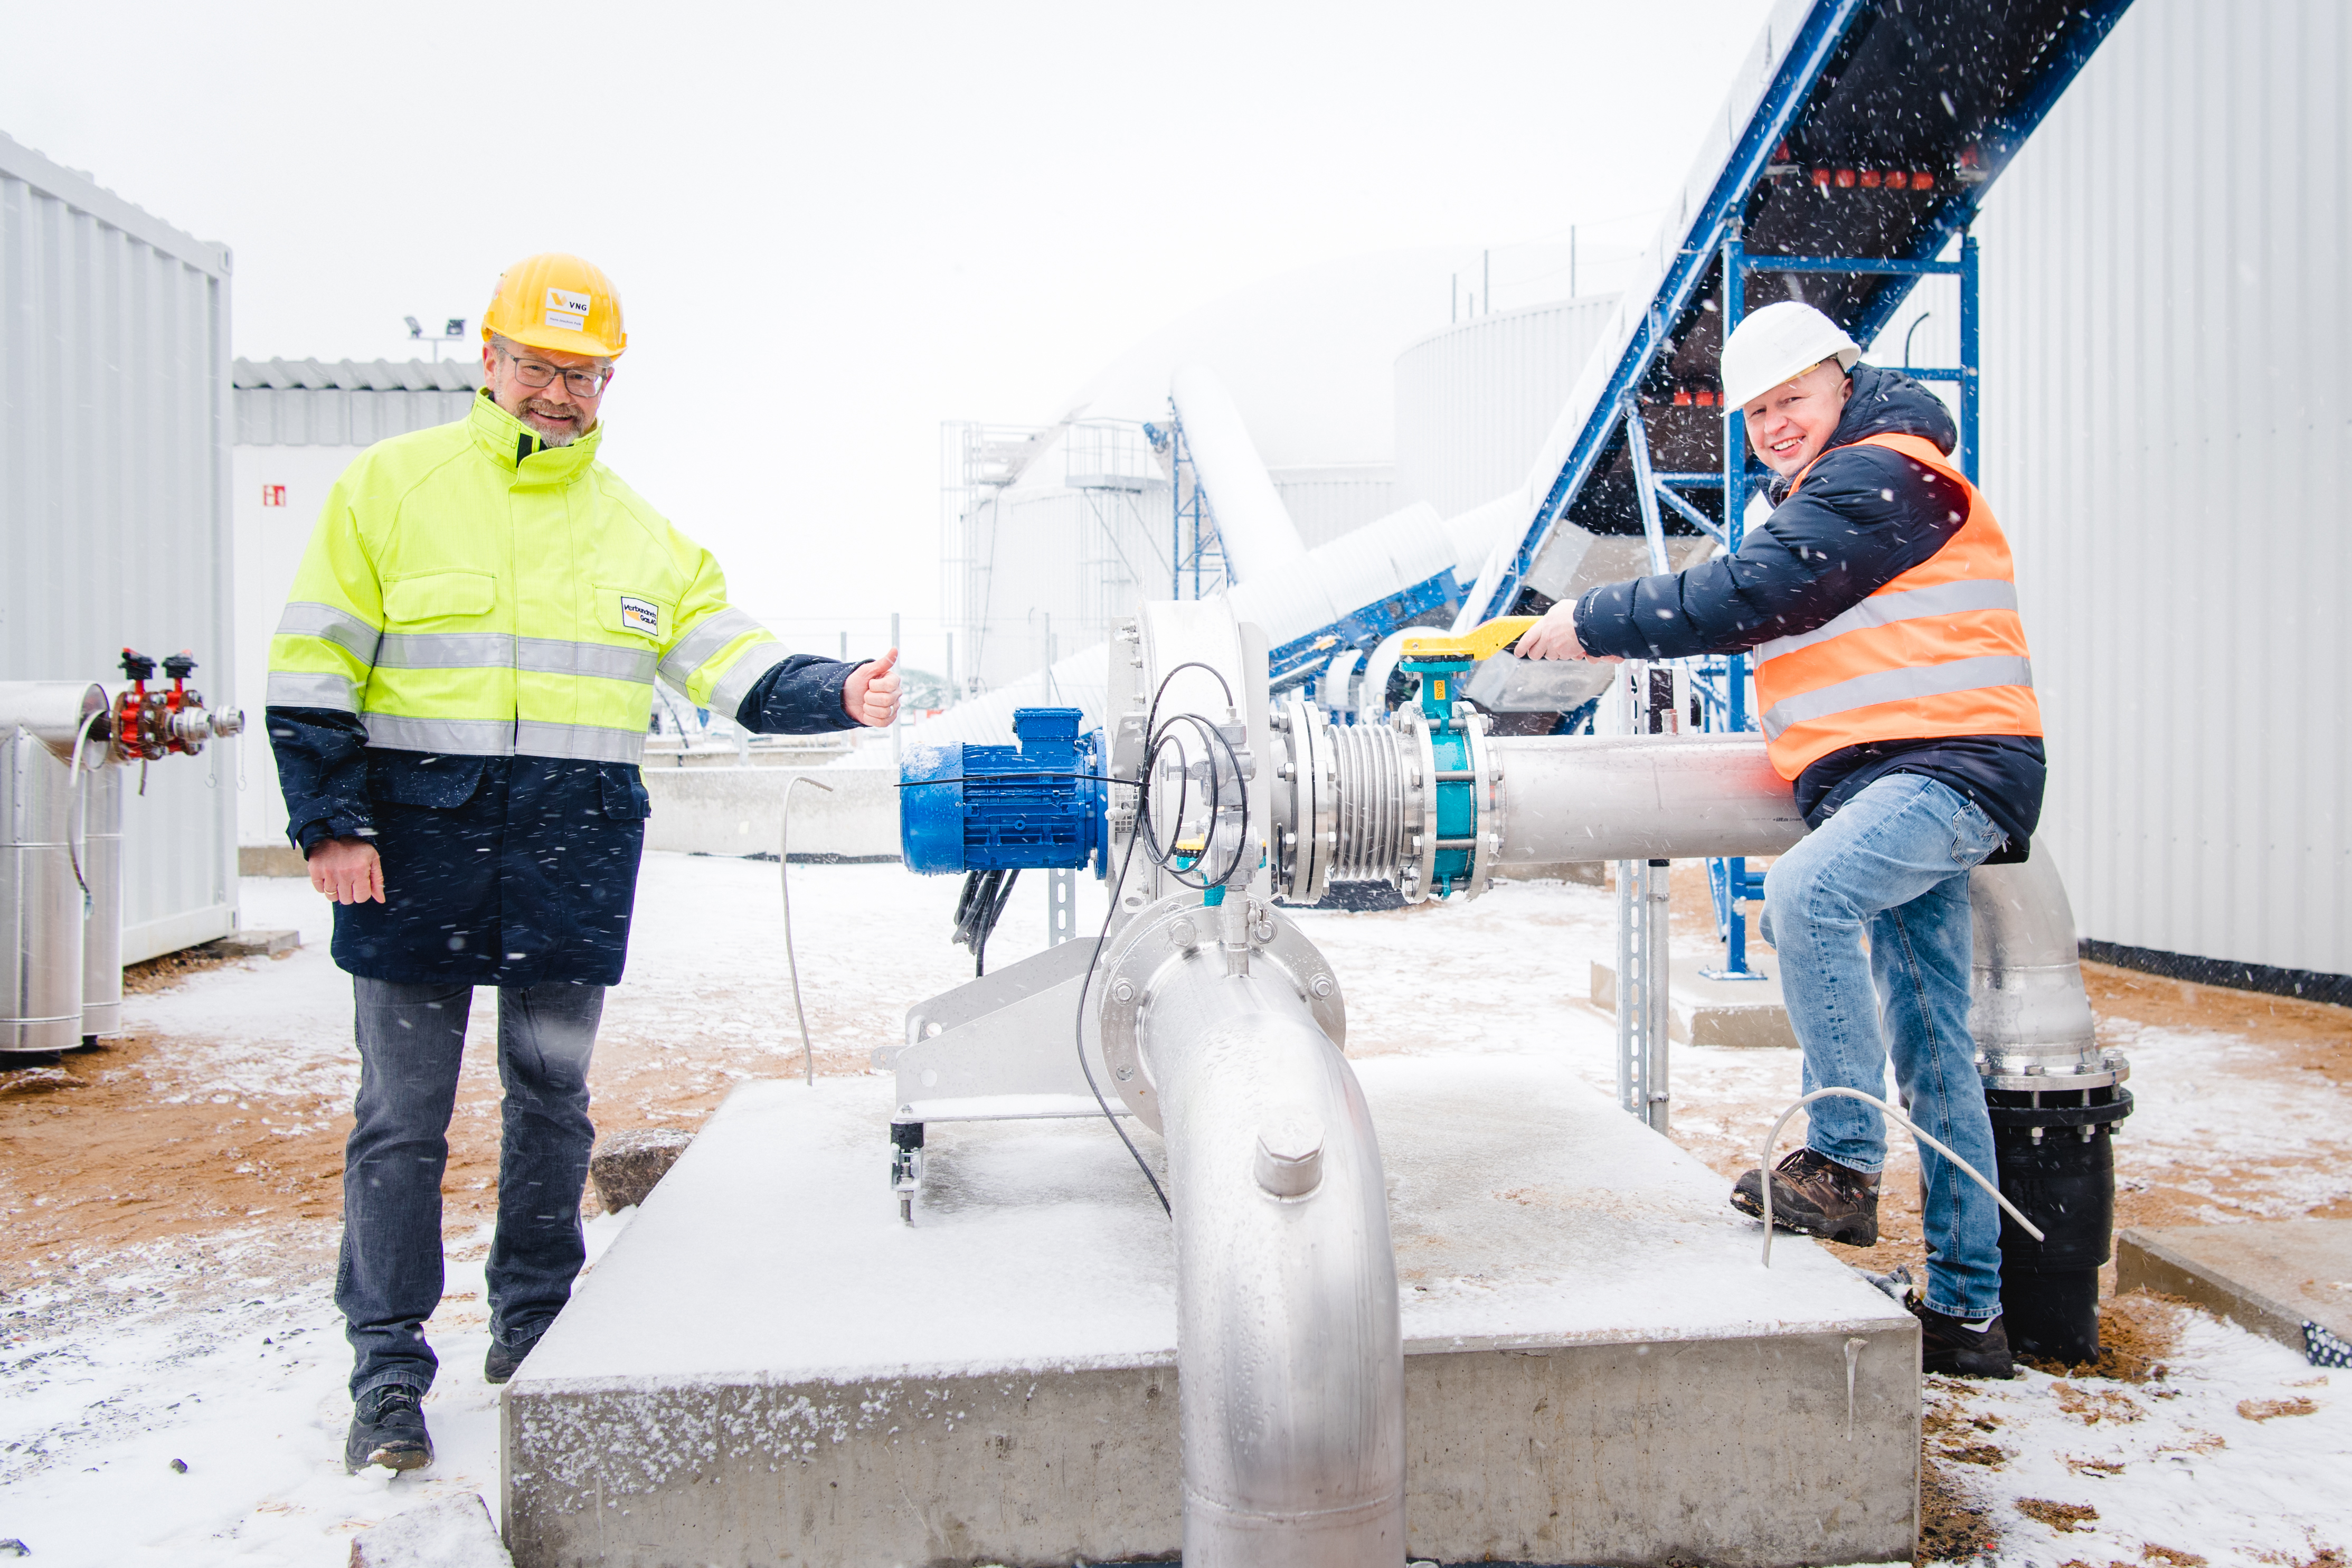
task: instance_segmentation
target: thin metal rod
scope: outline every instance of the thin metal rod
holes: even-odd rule
[[[1645,426],[1638,411],[1633,395],[1629,391],[1623,404],[1622,416],[1634,477],[1652,572],[1662,575],[1669,571],[1658,508]]]
[[[803,1047],[804,1083],[813,1088],[813,1047],[805,1019],[793,936],[789,888],[789,823],[794,791],[803,784],[809,784],[826,793],[834,793],[834,786],[803,774],[796,774],[786,785],[779,837],[779,861],[785,942],[796,1016]]]
[[[1654,493],[1703,532],[1728,547],[1728,542],[1724,531],[1700,510],[1686,501],[1663,481],[1654,483]]]
[[[1828,1097],[1847,1097],[1873,1104],[1958,1166],[1990,1195],[2038,1244],[2045,1239],[2044,1233],[2011,1203],[1982,1173],[1940,1142],[1918,1128],[1906,1115],[1878,1098],[1856,1089],[1832,1086],[1807,1093],[1790,1105],[1774,1122],[1759,1154],[1759,1173],[1763,1209],[1764,1232],[1762,1263],[1769,1268],[1773,1232],[1770,1154],[1784,1126],[1793,1114],[1814,1100]]]

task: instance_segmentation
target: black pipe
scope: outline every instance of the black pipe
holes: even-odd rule
[[[2116,1124],[2132,1111],[2132,1096],[2120,1086],[2085,1090],[1987,1091],[2000,1190],[2046,1234],[2038,1244],[2003,1211],[2000,1235],[2003,1312],[2007,1337],[2017,1354],[2073,1365],[2096,1362],[2100,1353],[2097,1310],[2099,1270],[2111,1258],[2114,1213],[2113,1132]]]

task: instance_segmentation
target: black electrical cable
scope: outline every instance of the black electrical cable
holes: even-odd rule
[[[1110,780],[1138,790],[1136,830],[1131,835],[1118,874],[1110,888],[1108,907],[1084,977],[1074,1019],[1074,1040],[1082,1072],[1106,1119],[1144,1175],[1165,1215],[1173,1215],[1164,1188],[1118,1117],[1112,1112],[1087,1060],[1084,1026],[1092,979],[1107,940],[1109,925],[1116,917],[1138,840],[1150,838],[1150,788],[1160,750],[1176,736],[1159,731],[1157,711],[1167,686],[1175,674],[1187,668],[1202,668],[1220,682],[1230,708],[1234,708],[1231,689],[1222,674],[1208,665],[1190,660],[1166,672],[1156,689],[1145,724],[1146,749],[1138,780]],[[1195,714],[1175,716],[1206,729],[1224,748],[1237,779],[1241,769],[1229,741]],[[1160,855],[1154,838],[1149,847],[1153,860],[1181,881],[1182,877]],[[1214,752],[1210,751],[1210,795],[1213,805],[1217,797]],[[1242,844],[1246,847],[1248,821],[1247,792],[1244,786]],[[1180,824],[1189,790],[1189,775],[1179,796],[1178,817]],[[1243,851],[1237,851],[1227,870],[1227,879],[1239,868]]]
[[[1019,870],[992,868],[968,873],[954,916],[953,942],[970,947],[975,954],[975,978],[984,975],[984,949],[1008,902]]]

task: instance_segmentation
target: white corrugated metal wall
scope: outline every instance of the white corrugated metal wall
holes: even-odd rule
[[[1444,517],[1455,517],[1522,484],[1617,302],[1614,295],[1561,300],[1474,319],[1423,339],[1400,353],[1395,363],[1395,468],[1392,508],[1426,500]]]
[[[231,617],[229,509],[229,252],[196,240],[16,142],[0,135],[0,679],[120,680],[117,655],[126,642],[153,655],[189,648],[201,663],[195,684],[219,707],[240,702]],[[126,801],[126,962],[208,939],[236,928],[235,799],[241,769],[237,741],[152,765],[144,793]],[[268,756],[257,733],[243,740],[245,772],[266,785]]]
[[[2013,537],[2053,763],[2043,842],[2060,857],[2084,936],[2135,948],[2338,975],[2352,973],[2352,847],[2346,802],[2351,781],[2352,553],[2346,546],[2351,333],[2341,272],[2352,245],[2346,184],[2352,176],[2352,17],[2337,0],[2137,0],[1990,195],[1982,221],[1986,489]]]

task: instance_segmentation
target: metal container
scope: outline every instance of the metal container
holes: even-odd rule
[[[1454,517],[1526,484],[1532,466],[1617,304],[1616,295],[1565,300],[1473,319],[1430,335],[1403,350],[1395,360],[1395,454],[1393,505],[1426,500],[1444,516]]]
[[[83,896],[72,860],[74,781],[68,766],[37,733],[13,727],[0,744],[0,1053],[64,1051],[80,1045],[82,1034]]]
[[[230,258],[225,247],[195,238],[73,171],[0,134],[0,582],[7,584],[7,613],[0,617],[0,679],[84,682],[108,678],[124,644],[165,652],[189,648],[201,662],[194,682],[215,711],[259,708],[257,688],[240,703],[230,580]],[[235,814],[240,776],[249,790],[273,788],[267,746],[258,735],[152,768],[143,797],[126,802],[122,861],[123,952],[133,961],[226,934],[236,928]]]
[[[82,774],[80,868],[88,896],[83,941],[81,1037],[85,1044],[122,1034],[123,814],[125,767],[101,766]]]

